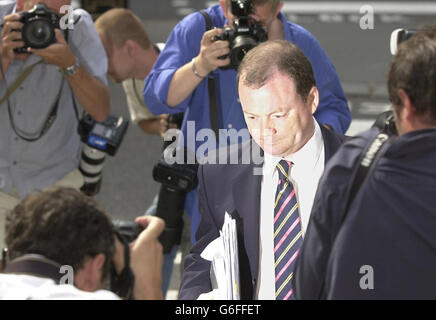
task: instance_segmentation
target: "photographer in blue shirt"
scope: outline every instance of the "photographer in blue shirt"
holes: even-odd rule
[[[214,77],[216,86],[217,122],[220,129],[234,129],[238,131],[246,128],[241,106],[238,99],[236,80],[236,69],[221,69],[230,63],[230,58],[219,59],[230,52],[230,42],[223,40],[215,41],[215,37],[221,35],[223,26],[232,25],[236,17],[231,12],[231,0],[220,0],[219,4],[205,10],[211,19],[213,29],[206,32],[206,19],[198,12],[188,15],[174,28],[167,41],[165,47],[145,82],[144,100],[154,114],[185,112],[182,128],[186,145],[195,145],[195,152],[203,141],[191,141],[187,134],[188,121],[195,121],[195,133],[202,129],[211,128],[209,102],[208,77]],[[284,39],[297,45],[309,59],[313,66],[317,85],[320,92],[320,103],[317,111],[314,115],[319,122],[339,133],[344,133],[348,128],[351,121],[351,115],[336,70],[327,55],[313,35],[302,27],[287,20],[281,11],[283,4],[280,0],[263,0],[243,1],[238,2],[249,5],[253,1],[253,13],[250,15],[266,29],[269,40]],[[185,209],[191,217],[191,236],[193,240],[200,218],[195,188],[186,196]]]

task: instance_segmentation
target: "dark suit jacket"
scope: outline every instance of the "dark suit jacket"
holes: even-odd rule
[[[296,299],[350,299],[354,300],[369,299],[373,300],[386,299],[436,299],[436,232],[436,129],[429,129],[409,132],[397,138],[381,157],[372,171],[368,173],[345,217],[345,206],[349,182],[363,151],[379,132],[373,128],[354,137],[345,143],[329,162],[320,181],[313,205],[310,220],[294,273]]]
[[[261,169],[263,164],[208,164],[200,166],[198,171],[199,187],[199,207],[202,218],[196,234],[196,242],[190,253],[185,260],[183,277],[178,299],[197,299],[200,294],[211,291],[210,274],[211,263],[199,256],[209,243],[218,237],[223,224],[225,211],[231,213],[237,220],[241,292],[241,299],[254,299],[257,283],[259,260],[259,222],[262,175],[254,175],[253,170],[257,167]],[[324,128],[320,125],[324,142],[326,161],[331,158],[343,141],[344,137]],[[241,160],[241,154],[250,147],[252,140],[239,144],[238,149],[238,159]],[[231,150],[228,155],[231,159]]]

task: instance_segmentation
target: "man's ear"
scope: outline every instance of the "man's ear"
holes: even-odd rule
[[[123,45],[123,50],[128,53],[129,56],[133,57],[134,53],[137,49],[138,46],[135,41],[129,39],[125,41]]]
[[[319,104],[319,92],[316,86],[312,87],[308,95],[307,102],[311,109],[312,115],[315,113]]]
[[[93,257],[86,258],[83,264],[82,268],[75,273],[75,284],[78,289],[91,292],[101,289],[102,279],[102,269],[106,259],[104,254],[100,253]]]
[[[275,17],[277,17],[279,13],[282,9],[284,5],[285,4],[281,1],[278,6],[275,13]]]
[[[225,13],[227,9],[226,0],[219,0],[219,3],[223,12]]]
[[[219,0],[219,5],[220,3],[221,8],[226,19],[229,21],[228,12],[227,0]]]
[[[416,109],[413,105],[407,93],[402,89],[399,89],[397,93],[402,103],[403,108],[402,109],[402,119],[410,120],[415,117],[416,117]]]

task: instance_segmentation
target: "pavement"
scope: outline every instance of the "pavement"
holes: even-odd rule
[[[333,62],[341,79],[354,119],[347,134],[353,135],[370,127],[376,116],[390,107],[385,86],[386,73],[392,57],[389,50],[390,33],[396,28],[405,27],[414,27],[433,20],[436,12],[434,1],[380,1],[364,2],[348,0],[350,1],[285,1],[285,13],[289,18],[312,32],[319,41]],[[159,192],[159,185],[150,177],[153,167],[160,157],[162,142],[160,138],[146,135],[134,125],[131,124],[122,144],[115,157],[107,157],[105,163],[102,189],[97,199],[115,219],[131,219],[142,214],[151,203],[153,198]],[[158,0],[130,0],[129,6],[143,21],[153,42],[165,42],[169,34],[178,21],[191,12],[204,8],[217,1],[183,0],[162,1]],[[128,113],[124,93],[120,85],[111,83],[112,113],[128,118]],[[178,253],[167,299],[176,299],[180,282],[181,254]],[[363,16],[359,10],[365,4],[371,4],[374,9],[374,28],[365,30],[360,27],[360,22]]]

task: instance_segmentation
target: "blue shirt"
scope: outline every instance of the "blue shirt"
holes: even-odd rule
[[[7,100],[0,105],[0,191],[10,192],[15,186],[21,198],[35,190],[44,188],[52,185],[73,170],[78,168],[81,142],[77,130],[77,122],[73,104],[71,88],[56,66],[43,62],[35,67],[32,72]],[[68,43],[74,55],[90,74],[106,84],[107,60],[103,46],[96,31],[91,17],[86,11],[79,9],[74,11],[76,23],[73,30],[69,31]],[[8,87],[22,74],[23,70],[41,59],[32,53],[25,61],[13,60],[8,67],[4,79],[0,81],[0,98],[4,95]],[[18,137],[11,126],[8,109],[10,107],[14,124],[21,135],[31,136],[39,133],[60,93],[56,119],[48,131],[38,141],[28,142]],[[15,1],[5,1],[0,6],[0,19],[14,11]],[[76,100],[79,107],[80,103]]]
[[[145,102],[151,111],[156,114],[185,112],[184,120],[182,126],[186,146],[195,144],[196,150],[204,141],[192,141],[192,137],[187,137],[187,121],[195,121],[195,131],[205,128],[211,128],[209,108],[208,81],[204,79],[193,92],[184,101],[174,108],[168,106],[166,102],[170,83],[175,72],[199,54],[201,40],[206,28],[205,18],[197,12],[186,16],[174,29],[167,40],[165,48],[161,53],[151,72],[145,81],[145,86],[143,91]],[[320,94],[320,103],[314,117],[321,123],[330,125],[337,132],[343,133],[348,129],[351,119],[345,96],[335,69],[327,55],[313,35],[302,27],[286,20],[285,16],[280,12],[279,17],[283,23],[285,39],[295,44],[301,49],[311,62],[314,70],[316,81]],[[241,105],[238,98],[235,69],[225,70],[217,69],[211,74],[215,77],[216,87],[217,103],[219,111],[218,122],[221,128],[232,128],[238,130],[246,127]],[[192,225],[190,230],[194,233],[199,221],[199,214],[195,191],[187,195],[185,208],[191,216]],[[210,15],[214,27],[222,27],[228,23],[219,5],[215,5],[205,11]]]

